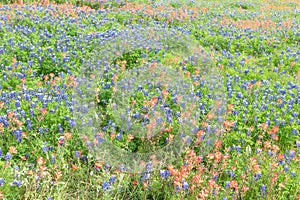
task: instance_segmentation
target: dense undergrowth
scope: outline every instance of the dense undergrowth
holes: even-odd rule
[[[0,4],[0,199],[161,199],[300,199],[300,111],[300,89],[299,85],[300,75],[300,27],[300,6],[298,2],[278,1],[233,2],[203,1],[196,3],[190,1],[157,3],[140,1],[74,2],[66,4],[60,1],[54,2],[13,4],[7,1]],[[128,41],[126,30],[134,30],[140,27],[160,27],[166,30],[175,30],[189,37],[193,44],[202,45],[211,61],[211,67],[217,69],[222,78],[223,90],[226,96],[226,118],[222,123],[222,134],[212,142],[210,151],[206,154],[195,144],[173,163],[169,163],[163,168],[139,174],[114,169],[104,160],[96,159],[78,128],[74,116],[75,108],[72,102],[72,94],[76,86],[76,78],[83,74],[82,66],[89,66],[89,62],[93,60],[92,69],[98,60],[104,59],[105,54],[95,54],[97,49],[104,49],[104,45],[118,36]],[[174,41],[168,42],[169,49],[147,48],[138,48],[115,55],[108,64],[102,80],[99,84],[97,107],[102,114],[103,120],[100,126],[104,138],[111,138],[114,144],[131,152],[146,151],[152,146],[163,146],[177,134],[179,125],[176,120],[176,113],[180,110],[170,91],[164,94],[150,92],[151,98],[142,90],[131,96],[129,104],[140,106],[148,99],[155,103],[166,94],[166,107],[172,111],[172,119],[166,122],[168,126],[154,144],[133,138],[114,124],[113,110],[110,106],[114,84],[122,80],[122,73],[132,70],[144,63],[159,63],[171,65],[193,81],[194,87],[193,94],[199,98],[199,110],[203,113],[197,122],[199,127],[211,109],[211,96],[207,81],[199,77],[193,65],[189,63],[185,65],[180,57],[170,50],[173,44],[175,51],[179,48]],[[205,132],[199,129],[197,137]]]

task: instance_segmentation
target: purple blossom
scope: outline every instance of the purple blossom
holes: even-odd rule
[[[4,185],[5,183],[5,182],[4,178],[0,178],[0,186]]]
[[[11,155],[8,151],[7,153],[4,157],[5,160],[8,161],[13,157]]]

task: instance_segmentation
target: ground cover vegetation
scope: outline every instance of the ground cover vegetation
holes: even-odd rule
[[[32,1],[2,1],[0,5],[0,199],[224,199],[300,199],[300,84],[300,5],[299,1],[146,1],[68,1],[59,0],[36,3]],[[110,140],[112,145],[132,153],[154,151],[172,142],[187,126],[194,126],[192,143],[172,161],[159,168],[149,167],[141,173],[128,172],[127,170],[95,155],[97,145],[103,140]],[[117,94],[120,100],[125,93],[125,101],[115,101],[127,105],[136,124],[148,124],[154,131],[157,125],[152,123],[149,110],[154,109],[156,114],[160,113],[156,120],[161,122],[159,134],[149,140],[130,134],[123,126],[135,128],[126,118],[116,117],[124,110],[116,110],[112,104]],[[80,117],[73,96],[79,92],[96,99],[94,108],[101,118],[97,135],[88,136],[89,121]],[[137,84],[135,92],[127,93],[126,81],[135,82],[134,72],[149,77],[154,74],[163,82],[169,72],[161,69],[167,65],[181,75],[170,77],[170,86],[159,85],[161,82]],[[81,76],[93,76],[96,69],[101,70],[102,77],[96,83],[94,96],[84,90],[89,82]],[[225,112],[212,112],[215,103],[212,99],[215,91],[222,92],[222,106]],[[222,127],[212,129],[206,120],[219,116],[225,117],[219,123]],[[194,97],[184,105],[179,103],[182,96]],[[180,119],[187,119],[190,112],[196,119],[181,123]],[[186,83],[178,80],[191,80],[190,89],[183,89]],[[202,52],[197,62],[193,62],[195,52]],[[202,72],[216,69],[210,77]],[[183,110],[187,105],[191,106],[192,110]],[[148,74],[145,69],[154,70]]]

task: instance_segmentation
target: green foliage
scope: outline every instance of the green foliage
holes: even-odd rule
[[[140,49],[134,49],[136,50],[124,52],[123,54],[115,59],[114,59],[112,63],[115,64],[120,63],[118,62],[126,61],[126,65],[125,66],[127,70],[133,69],[141,64],[141,55],[146,53],[146,50]]]

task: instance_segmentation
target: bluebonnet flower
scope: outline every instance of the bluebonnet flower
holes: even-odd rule
[[[146,172],[152,172],[153,168],[152,170],[152,162],[148,162],[146,165]]]
[[[241,152],[241,147],[239,146],[235,146],[235,150],[238,152]]]
[[[296,176],[296,172],[290,172],[290,174],[293,178],[294,177]]]
[[[122,134],[118,133],[116,136],[116,138],[117,140],[121,140],[122,138]]]
[[[236,176],[234,172],[231,170],[229,170],[229,176],[231,177],[235,177]]]
[[[290,151],[288,157],[289,159],[293,159],[295,156],[295,151]]]
[[[294,128],[292,130],[292,135],[298,135],[298,130]],[[298,121],[299,121],[299,120],[298,119]],[[298,123],[299,125],[299,122]]]
[[[63,133],[64,131],[64,130],[61,126],[61,124],[58,124],[58,131],[59,133]]]
[[[147,173],[144,173],[143,177],[142,175],[141,181],[148,180],[149,180],[149,179],[151,175],[149,172],[145,172]]]
[[[51,164],[55,164],[56,162],[56,160],[55,156],[52,155],[51,158],[50,162]]]
[[[43,152],[47,152],[49,149],[47,146],[43,145],[42,146],[42,150]]]
[[[272,150],[268,150],[268,154],[269,156],[273,156],[273,154]]]
[[[110,176],[109,182],[113,184],[116,180],[116,176],[112,176],[111,178]]]
[[[262,152],[262,149],[258,148],[256,148],[256,153],[258,154]]]
[[[82,155],[81,160],[84,162],[88,161],[87,160],[87,156],[86,155]]]
[[[126,166],[123,164],[121,164],[120,167],[120,171],[123,172],[126,170]]]
[[[105,165],[105,169],[110,169],[111,167],[107,162]]]
[[[60,136],[58,140],[59,145],[63,145],[65,141],[65,138],[62,136]]]
[[[229,181],[227,181],[225,185],[226,188],[230,187],[231,185]]]
[[[69,122],[69,124],[72,128],[73,127],[76,125],[75,119],[72,118]]]
[[[78,158],[81,156],[81,152],[79,151],[75,151],[74,154],[75,157]]]
[[[5,182],[4,178],[0,178],[0,186],[4,185],[5,183]]]
[[[254,180],[256,181],[261,178],[262,174],[260,173],[258,173],[254,175]]]
[[[166,178],[170,176],[170,174],[169,170],[160,170],[160,173],[161,177],[165,179]]]
[[[232,110],[232,114],[236,116],[238,115],[238,111],[234,110]]]
[[[256,123],[258,119],[257,116],[254,116],[254,122]]]
[[[262,185],[260,189],[263,197],[264,195],[265,197],[266,191],[266,186],[264,185]]]
[[[12,181],[10,185],[12,186],[16,185],[15,186],[19,187],[24,183],[20,180],[14,180],[13,183]]]
[[[185,181],[182,185],[182,188],[185,190],[187,190],[189,187],[188,183],[186,182]]]
[[[12,157],[10,153],[8,151],[7,153],[4,157],[5,160],[7,161],[11,159]]]
[[[289,168],[286,164],[284,167],[284,171],[287,172],[289,171]]]
[[[110,183],[108,182],[104,182],[102,185],[102,189],[106,191],[106,190],[110,189]]]

